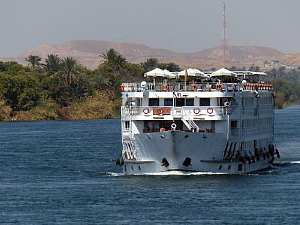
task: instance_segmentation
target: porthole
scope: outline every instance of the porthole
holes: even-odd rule
[[[141,168],[142,167],[138,166],[139,170],[141,170]]]
[[[238,164],[238,171],[242,171],[243,167],[243,164]]]
[[[220,171],[222,169],[222,165],[220,165],[219,168]]]
[[[232,169],[231,168],[231,165],[228,165],[228,170]]]

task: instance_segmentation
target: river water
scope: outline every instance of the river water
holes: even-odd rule
[[[120,168],[116,166],[114,160],[119,156],[121,149],[119,120],[65,121],[0,123],[0,224],[300,224],[300,218],[300,118],[300,106],[294,106],[281,110],[275,110],[275,135],[277,146],[281,154],[281,158],[277,160],[273,169],[249,175],[214,175],[194,174],[183,176],[122,176]]]

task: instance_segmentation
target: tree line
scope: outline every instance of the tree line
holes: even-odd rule
[[[61,58],[57,55],[53,54],[48,55],[43,61],[41,57],[34,55],[30,55],[25,59],[28,63],[28,66],[23,66],[15,62],[0,62],[0,121],[18,114],[25,111],[31,111],[40,106],[55,106],[58,110],[57,114],[64,114],[67,108],[73,104],[79,102],[90,101],[92,96],[101,96],[113,105],[113,109],[107,109],[106,111],[114,112],[104,118],[112,116],[118,115],[120,106],[120,92],[119,87],[122,82],[141,81],[145,72],[158,67],[175,71],[181,70],[176,63],[164,63],[160,62],[155,58],[151,58],[144,62],[138,64],[134,64],[127,61],[125,57],[113,49],[107,51],[99,55],[101,60],[98,68],[91,70],[81,65],[77,60],[72,57]]]
[[[43,61],[41,57],[34,55],[30,55],[25,59],[28,63],[28,66],[23,66],[15,62],[0,62],[0,121],[13,117],[23,112],[30,112],[38,108],[45,116],[40,119],[44,119],[68,118],[68,109],[77,106],[75,111],[80,112],[80,107],[89,109],[91,111],[82,111],[83,114],[100,115],[94,113],[100,106],[96,104],[87,106],[87,102],[103,100],[103,112],[111,112],[103,117],[110,118],[119,114],[120,104],[120,91],[119,87],[122,82],[142,81],[144,73],[157,67],[171,71],[179,71],[182,69],[174,62],[164,63],[155,58],[150,58],[141,63],[129,63],[126,58],[114,49],[110,49],[100,55],[101,62],[97,68],[93,70],[88,69],[80,64],[77,60],[72,57],[61,58],[57,55],[53,54],[48,55]],[[277,108],[281,108],[288,104],[299,102],[300,98],[300,72],[296,70],[287,70],[281,68],[277,70],[274,69],[269,72],[268,78],[272,80],[277,94],[276,103]],[[54,107],[56,111],[51,114],[49,110]],[[260,70],[257,66],[248,70]],[[236,70],[239,68],[228,68],[232,70]]]

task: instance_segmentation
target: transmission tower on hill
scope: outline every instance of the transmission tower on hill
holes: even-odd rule
[[[223,2],[223,6],[222,27],[222,35],[221,44],[222,56],[223,62],[229,61],[229,53],[228,44],[227,33],[227,29],[226,12],[226,6],[225,2]]]

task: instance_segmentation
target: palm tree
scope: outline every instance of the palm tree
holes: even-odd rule
[[[41,65],[40,60],[41,62],[41,57],[40,57],[36,55],[30,55],[26,58],[25,59],[28,63],[29,61],[29,66],[30,64],[32,68],[39,67]]]
[[[144,69],[146,71],[147,71],[157,68],[159,64],[159,60],[156,58],[149,58],[145,61],[147,62],[142,62],[141,65]]]
[[[71,57],[67,57],[63,59],[61,65],[61,70],[59,70],[58,74],[63,82],[68,85],[75,85],[79,84],[82,80],[82,75],[80,71],[80,65],[77,60]]]
[[[104,61],[110,64],[114,67],[115,67],[117,73],[118,72],[119,72],[121,68],[125,65],[126,61],[125,57],[119,53],[115,50],[114,49],[110,49],[105,53],[100,54],[100,57],[102,57]]]
[[[57,56],[59,55],[50,54],[50,56],[49,54],[45,60],[45,63],[44,68],[48,76],[49,74],[50,76],[55,74],[61,69],[62,65],[62,60]]]

